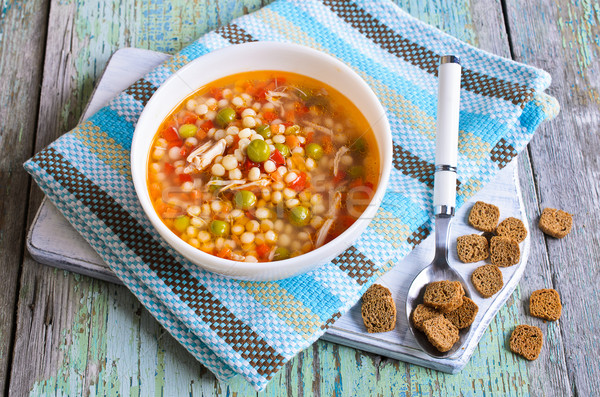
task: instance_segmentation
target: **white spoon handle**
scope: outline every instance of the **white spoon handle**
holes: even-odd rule
[[[456,176],[460,94],[461,66],[457,57],[452,55],[441,56],[438,72],[439,80],[436,143],[435,168],[434,191],[434,215],[453,215],[456,202]]]

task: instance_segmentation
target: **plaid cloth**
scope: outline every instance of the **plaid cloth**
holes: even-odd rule
[[[286,362],[318,339],[333,322],[355,304],[365,290],[398,259],[407,254],[432,231],[432,199],[437,91],[437,68],[439,55],[450,53],[460,55],[463,68],[459,147],[458,206],[478,191],[525,146],[540,123],[558,113],[557,100],[543,93],[551,81],[546,72],[480,51],[407,15],[388,0],[365,1],[305,0],[281,0],[203,36],[118,95],[103,109],[26,162],[24,166],[52,201],[144,305],[169,332],[222,381],[240,373],[260,391]],[[228,45],[259,40],[294,42],[328,53],[350,66],[370,85],[385,107],[392,128],[394,158],[389,187],[378,214],[358,241],[334,260],[307,274],[275,282],[252,282],[228,279],[204,271],[188,262],[166,244],[154,230],[139,205],[130,176],[129,152],[136,121],[156,88],[187,62]]]

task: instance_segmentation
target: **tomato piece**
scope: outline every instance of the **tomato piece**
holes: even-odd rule
[[[203,131],[207,132],[212,128],[214,128],[214,124],[212,120],[208,120],[204,122],[200,127]]]
[[[269,158],[271,160],[278,166],[282,166],[285,165],[286,162],[284,156],[276,149],[274,150],[273,150]]]
[[[266,95],[267,91],[265,88],[261,88],[257,90],[255,94],[256,99],[261,102],[266,100]]]
[[[277,116],[274,112],[270,111],[265,111],[267,112],[263,112],[263,117],[269,124],[274,120],[278,117]]]
[[[179,135],[177,130],[174,126],[170,126],[170,127],[165,128],[162,133],[163,138],[164,138],[169,142],[177,140],[180,140]]]
[[[262,171],[260,172],[264,172],[263,167],[263,163],[258,163],[254,162],[247,157],[246,160],[246,162],[244,164],[244,170],[249,170],[253,167],[257,167]]]
[[[182,119],[182,123],[180,124],[195,124],[198,119],[198,116],[192,113],[187,113]]]
[[[193,178],[188,174],[179,174],[178,177],[179,183],[182,184],[186,182],[192,182],[193,180]]]
[[[306,174],[304,172],[300,172],[300,173],[294,181],[287,186],[297,192],[300,192],[306,188],[307,178]]]
[[[337,184],[343,180],[346,176],[346,173],[344,171],[340,170],[336,176],[334,178],[334,183]]]
[[[184,145],[184,142],[180,139],[176,139],[178,140],[175,140],[168,142],[168,146],[169,148],[177,146],[178,147],[180,147]]]
[[[221,88],[215,87],[211,87],[210,89],[210,93],[213,98],[217,100],[217,101],[223,98],[223,91]]]
[[[270,247],[266,244],[262,243],[264,244],[259,245],[256,247],[256,251],[258,255],[261,259],[267,259],[268,255],[270,252]]]
[[[164,163],[164,169],[166,174],[168,175],[172,174],[175,170],[175,167],[170,163]]]
[[[275,77],[273,80],[276,86],[282,85],[285,84],[286,80],[286,78],[281,76],[277,76],[279,77]]]

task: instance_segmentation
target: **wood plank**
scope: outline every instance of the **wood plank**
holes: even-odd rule
[[[596,335],[600,320],[594,308],[600,304],[597,277],[599,269],[600,247],[595,242],[600,241],[600,191],[599,187],[600,169],[598,153],[600,149],[600,136],[596,132],[599,126],[600,84],[597,73],[600,63],[598,56],[600,46],[598,42],[600,15],[597,3],[566,0],[559,3],[552,1],[523,2],[508,0],[506,4],[512,48],[515,59],[541,67],[550,72],[554,80],[549,92],[557,97],[562,108],[560,115],[553,121],[542,126],[530,144],[531,170],[534,177],[534,189],[540,204],[538,208],[532,207],[532,219],[536,220],[544,206],[560,208],[574,214],[574,227],[570,235],[561,240],[545,237],[543,241],[549,251],[549,259],[541,257],[538,266],[543,269],[543,275],[525,284],[519,304],[527,311],[527,299],[533,290],[546,287],[556,288],[562,297],[563,315],[557,323],[548,323],[529,317],[526,322],[540,326],[548,338],[561,337],[563,344],[548,343],[544,348],[549,357],[547,369],[551,370],[557,358],[565,355],[570,392],[579,395],[594,395],[600,387],[600,366],[597,358],[600,351]]]
[[[35,133],[36,113],[39,101],[39,87],[42,77],[42,67],[48,6],[48,0],[37,0],[26,2],[0,1],[0,117],[1,123],[0,138],[0,187],[0,267],[2,274],[0,281],[0,392],[4,392],[7,385],[13,333],[15,306],[18,290],[18,281],[24,243],[25,217],[27,206],[29,179],[21,164],[31,155]]]

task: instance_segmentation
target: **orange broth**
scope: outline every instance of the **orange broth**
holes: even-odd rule
[[[359,109],[338,91],[319,81],[298,74],[274,71],[259,71],[232,75],[215,81],[197,90],[182,101],[166,118],[157,131],[149,153],[147,174],[150,197],[157,213],[167,227],[189,244],[210,254],[229,259],[250,262],[280,260],[299,255],[315,249],[334,239],[354,223],[370,202],[379,181],[380,167],[379,151],[373,131]]]

